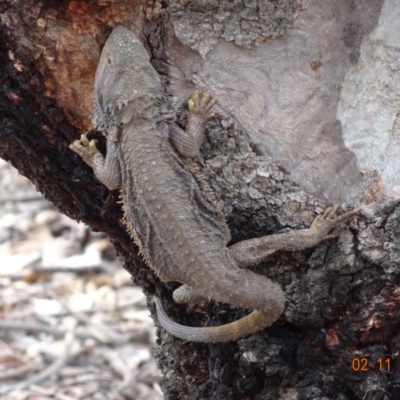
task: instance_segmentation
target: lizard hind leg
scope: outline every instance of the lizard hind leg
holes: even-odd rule
[[[203,301],[208,301],[209,299],[194,291],[191,287],[186,285],[182,285],[177,289],[173,292],[173,298],[176,303],[181,304],[195,304],[199,303]]]
[[[245,268],[259,263],[278,250],[293,251],[303,250],[314,246],[323,240],[335,238],[336,234],[329,234],[338,224],[356,215],[360,211],[356,209],[341,215],[335,216],[339,205],[334,205],[333,207],[329,207],[320,215],[315,218],[310,228],[265,236],[236,243],[228,248],[228,252],[240,268]]]

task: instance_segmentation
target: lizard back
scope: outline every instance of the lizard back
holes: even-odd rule
[[[240,269],[228,251],[229,231],[219,209],[202,190],[199,180],[195,178],[170,143],[168,125],[172,123],[171,118],[160,105],[166,102],[166,96],[157,73],[151,65],[147,52],[134,34],[125,28],[116,27],[104,46],[95,79],[93,121],[107,137],[108,148],[114,148],[111,157],[117,157],[125,215],[125,223],[149,264],[164,281],[176,281],[187,285],[205,297],[240,307],[260,310],[279,315],[282,307],[274,301],[266,302],[267,292],[272,293],[276,285],[266,278],[244,269]]]

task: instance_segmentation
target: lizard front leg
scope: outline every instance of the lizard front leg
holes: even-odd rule
[[[176,150],[183,156],[192,158],[197,155],[201,146],[204,136],[204,126],[206,121],[215,115],[210,111],[217,101],[217,97],[211,97],[208,91],[201,93],[195,92],[190,98],[188,102],[189,113],[186,131],[183,130],[174,124],[169,125],[171,134],[170,139]]]
[[[305,229],[291,232],[266,236],[259,238],[246,240],[233,245],[228,248],[229,253],[235,260],[238,266],[243,268],[255,265],[264,260],[270,255],[276,251],[280,250],[291,251],[297,251],[312,247],[324,240],[336,237],[329,234],[336,225],[357,214],[360,210],[356,209],[335,218],[334,217],[338,208],[338,204],[326,209],[323,214],[316,217],[309,229]]]
[[[117,155],[117,143],[107,139],[107,154],[105,159],[96,146],[96,140],[88,140],[87,134],[82,134],[80,140],[77,140],[70,144],[70,149],[79,155],[84,161],[88,165],[93,168],[96,178],[111,190],[117,189],[120,185],[121,178]]]

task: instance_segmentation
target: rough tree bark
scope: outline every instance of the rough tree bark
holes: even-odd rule
[[[184,343],[161,331],[156,357],[165,378],[163,386],[166,399],[395,399],[400,397],[399,376],[400,267],[399,144],[398,125],[400,49],[400,5],[394,0],[336,0],[324,3],[316,0],[202,1],[70,1],[0,0],[0,155],[35,183],[36,187],[64,213],[108,234],[131,276],[146,292],[169,299],[168,315],[185,324],[204,325],[221,324],[244,315],[244,311],[213,303],[191,309],[174,304],[170,296],[175,285],[164,286],[145,265],[123,227],[116,193],[110,193],[95,179],[93,173],[67,146],[84,131],[91,129],[90,119],[93,78],[102,45],[114,26],[121,24],[135,31],[150,52],[153,64],[180,105],[193,90],[207,88],[219,97],[218,118],[209,123],[202,151],[202,169],[223,205],[235,241],[290,229],[308,228],[316,212],[337,201],[345,207],[361,206],[361,212],[336,239],[305,252],[277,254],[254,270],[280,283],[287,294],[287,308],[281,318],[269,329],[236,342],[211,345]]]

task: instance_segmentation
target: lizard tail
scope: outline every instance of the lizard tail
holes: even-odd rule
[[[214,343],[232,341],[256,332],[261,330],[270,325],[276,320],[275,316],[270,316],[260,311],[253,311],[248,315],[236,321],[224,325],[213,327],[190,327],[179,324],[173,321],[167,314],[164,309],[161,300],[154,296],[154,301],[157,312],[157,317],[161,326],[169,333],[185,341],[200,342],[209,342]]]

